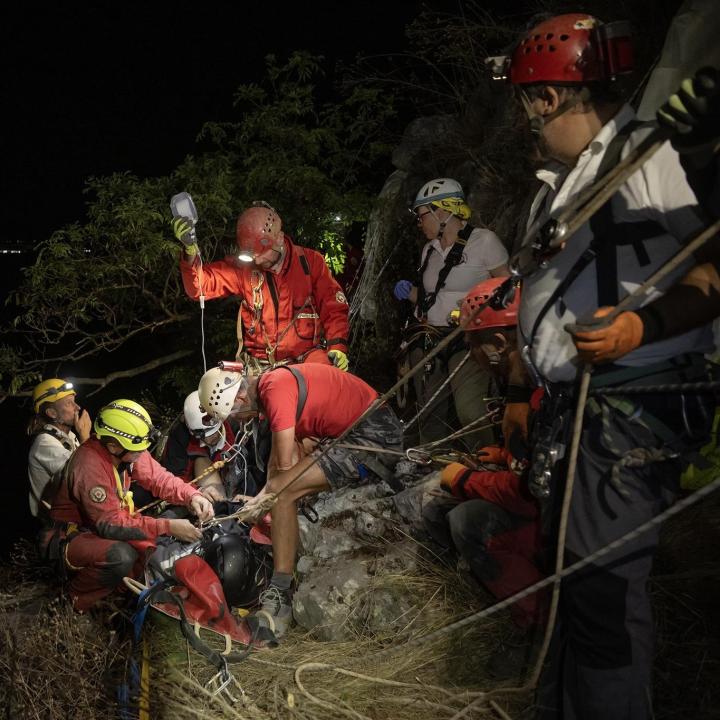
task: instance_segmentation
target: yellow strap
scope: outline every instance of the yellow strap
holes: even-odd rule
[[[124,485],[117,468],[113,466],[113,471],[115,476],[117,493],[121,503],[122,507],[127,509],[130,514],[134,514],[134,508],[133,493],[129,490],[125,490]]]

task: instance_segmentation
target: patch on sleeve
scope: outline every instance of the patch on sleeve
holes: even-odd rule
[[[342,291],[337,291],[339,292],[336,292],[335,298],[337,302],[343,304],[347,304],[347,299],[345,295]]]
[[[105,501],[107,496],[106,490],[101,486],[95,486],[90,489],[89,494],[91,501],[95,503],[101,503]]]

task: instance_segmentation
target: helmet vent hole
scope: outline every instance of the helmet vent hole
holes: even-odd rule
[[[569,35],[565,34],[561,34],[559,37],[560,40],[563,41],[563,42],[568,40],[569,39]]]
[[[541,36],[538,34],[536,34],[533,38],[534,41],[537,42],[541,39]]]
[[[553,45],[549,45],[548,48],[549,52],[555,52],[556,50],[555,46]]]
[[[545,36],[545,40],[549,40],[548,41],[552,39],[554,35],[552,34],[554,33],[547,33]]]

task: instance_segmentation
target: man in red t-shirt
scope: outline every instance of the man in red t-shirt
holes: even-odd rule
[[[340,437],[377,399],[378,393],[360,378],[329,365],[307,363],[300,365],[284,366],[254,377],[213,367],[200,380],[199,393],[201,405],[216,420],[262,414],[267,418],[272,436],[267,483],[259,495],[247,503],[245,508],[260,508],[261,499],[268,494],[278,494],[271,511],[274,573],[268,588],[261,596],[262,608],[255,613],[253,620],[262,627],[269,629],[276,640],[284,633],[292,617],[291,586],[298,540],[297,501],[304,496],[360,483],[367,473],[377,476],[390,475],[397,456],[391,452],[374,454],[338,446],[325,450],[318,444],[321,440]],[[399,452],[402,447],[402,428],[392,409],[382,404],[348,433],[341,445],[363,446]]]

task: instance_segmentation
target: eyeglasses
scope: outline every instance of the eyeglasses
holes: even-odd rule
[[[73,385],[74,384],[67,382],[57,387],[50,388],[35,400],[36,404],[41,402],[47,399],[60,393],[68,392],[73,390]]]
[[[424,219],[427,215],[433,215],[432,211],[427,211],[423,213],[416,213],[416,222],[421,225]]]

